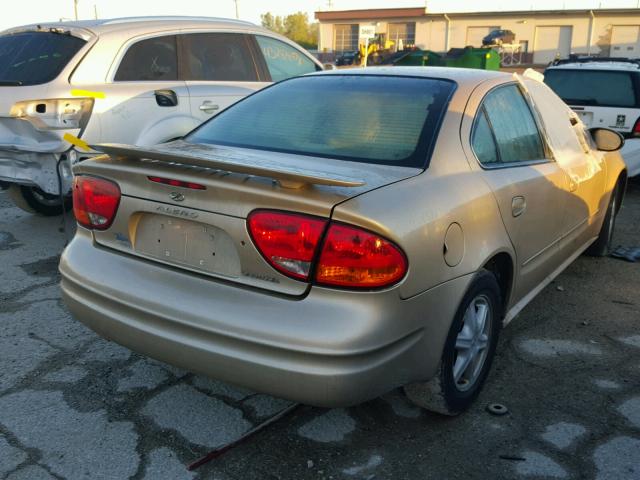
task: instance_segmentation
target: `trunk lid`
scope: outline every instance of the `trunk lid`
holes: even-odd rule
[[[198,144],[177,141],[148,148],[125,146],[94,146],[110,154],[77,164],[73,173],[94,175],[113,180],[120,185],[122,197],[114,223],[108,230],[94,233],[96,242],[101,245],[161,263],[236,283],[291,295],[300,295],[306,292],[308,283],[292,279],[278,272],[267,263],[253,244],[246,226],[246,217],[254,209],[276,209],[330,218],[334,206],[363,193],[419,174],[422,169],[371,164],[248,149]],[[204,189],[183,188],[150,181],[149,176],[200,184]]]

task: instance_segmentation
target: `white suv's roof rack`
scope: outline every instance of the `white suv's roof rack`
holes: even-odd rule
[[[552,67],[567,66],[579,66],[583,67],[598,66],[613,66],[640,69],[640,59],[635,59],[623,57],[607,57],[585,56],[571,55],[567,58],[563,59],[557,59],[552,62],[550,66]]]

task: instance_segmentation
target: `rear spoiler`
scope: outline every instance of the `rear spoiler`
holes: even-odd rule
[[[347,187],[356,187],[363,186],[366,182],[360,179],[339,177],[326,172],[305,168],[304,165],[294,166],[254,155],[248,155],[244,158],[241,154],[231,155],[222,149],[214,147],[177,141],[169,144],[163,144],[152,147],[142,147],[119,144],[103,144],[91,145],[92,149],[105,153],[115,158],[138,159],[149,159],[167,162],[271,178],[277,181],[284,188],[300,188],[307,184],[325,185]]]

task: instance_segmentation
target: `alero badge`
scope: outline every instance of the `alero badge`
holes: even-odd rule
[[[172,200],[177,202],[181,202],[184,201],[185,198],[183,194],[179,192],[171,192],[169,195]]]

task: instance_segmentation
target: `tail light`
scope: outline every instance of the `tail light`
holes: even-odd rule
[[[330,227],[323,245],[316,272],[316,281],[320,284],[345,287],[370,288],[378,288],[394,284],[403,278],[407,270],[407,263],[406,258],[399,248],[389,241],[362,229],[342,224],[333,223]]]
[[[120,190],[117,184],[111,181],[97,177],[87,176],[75,176],[73,184],[73,203],[74,215],[78,223],[86,228],[98,230],[106,230],[111,226],[117,211],[121,195]]]
[[[378,288],[387,287],[401,280],[406,273],[408,266],[404,253],[393,243],[373,233],[360,228],[301,214],[259,210],[251,213],[248,218],[248,229],[257,248],[270,265],[287,276],[306,281],[310,280],[314,271],[316,284],[349,288]]]
[[[632,135],[635,136],[640,136],[640,118],[638,118],[635,123],[632,131]]]
[[[289,276],[303,280],[308,279],[313,259],[327,221],[323,219],[303,215],[269,211],[254,211],[248,218],[249,230],[252,238],[258,249],[268,262],[277,270]]]

